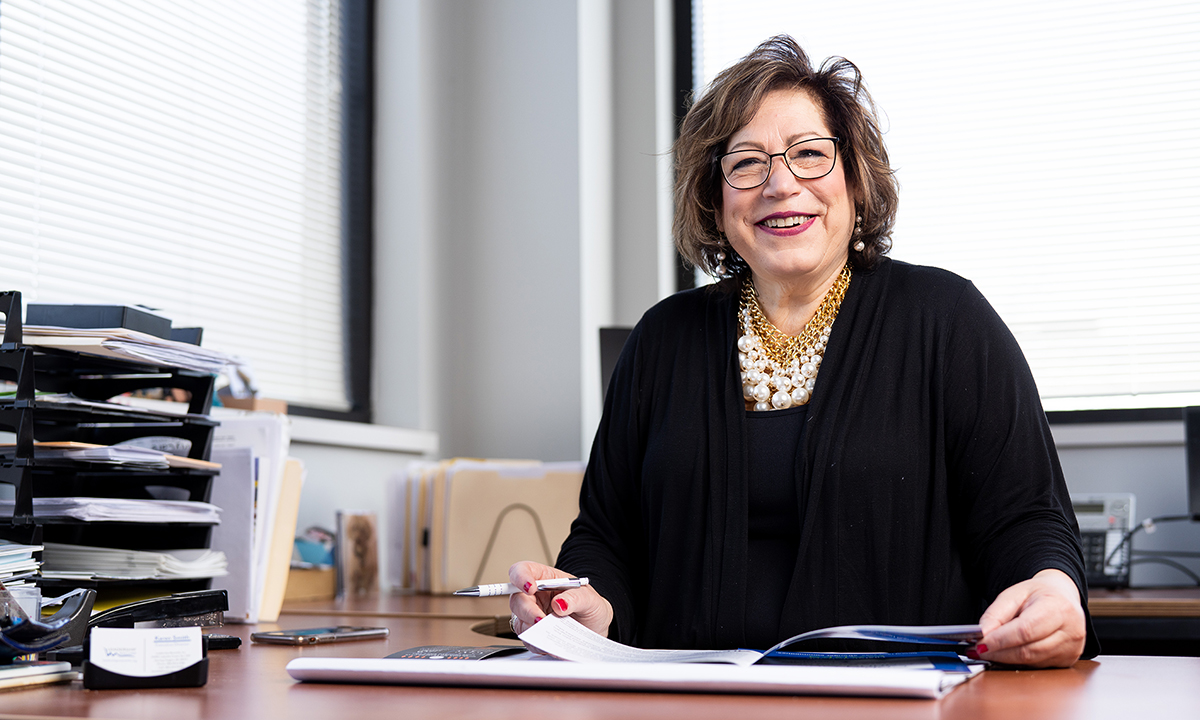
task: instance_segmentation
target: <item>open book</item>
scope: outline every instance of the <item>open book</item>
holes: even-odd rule
[[[430,655],[380,658],[304,657],[291,660],[286,667],[289,675],[304,682],[321,682],[521,688],[561,688],[628,691],[870,696],[938,698],[981,672],[982,664],[960,665],[951,671],[928,663],[907,666],[823,664],[813,665],[775,665],[758,662],[767,654],[748,650],[712,651],[640,650],[605,639],[573,620],[548,616],[520,635],[522,640],[549,655],[525,653],[493,659],[426,659]],[[970,642],[981,637],[978,626],[908,627],[859,626],[834,628],[796,637],[853,637],[920,642]],[[461,656],[479,657],[493,653],[465,653]],[[779,646],[798,642],[793,637]],[[555,657],[579,662],[559,662]]]
[[[983,637],[979,625],[913,626],[864,625],[835,627],[807,632],[784,640],[764,652],[749,650],[682,650],[642,649],[623,645],[594,633],[572,619],[547,616],[519,636],[527,645],[543,653],[560,659],[581,662],[646,663],[726,663],[743,666],[752,665],[790,645],[806,640],[826,638],[858,639],[916,644],[971,645]]]

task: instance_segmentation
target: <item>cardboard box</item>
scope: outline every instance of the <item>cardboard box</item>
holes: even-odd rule
[[[245,398],[237,398],[225,395],[219,395],[220,403],[225,407],[242,410],[271,412],[282,414],[286,414],[288,410],[288,403],[284,400],[257,397]]]
[[[324,600],[334,599],[336,592],[336,572],[333,567],[326,568],[291,568],[288,577],[284,598],[284,602],[294,602]]]

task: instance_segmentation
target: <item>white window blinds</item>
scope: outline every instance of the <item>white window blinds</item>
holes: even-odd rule
[[[700,86],[771,34],[791,33],[817,63],[829,55],[843,55],[857,64],[882,111],[887,143],[902,187],[893,258],[944,267],[973,280],[1006,320],[1030,361],[1047,410],[1181,406],[1200,402],[1200,6],[1194,2],[955,2],[951,1],[803,3],[759,0],[698,0],[696,7],[696,76]]]
[[[148,305],[180,326],[203,326],[204,345],[249,359],[263,394],[336,411],[348,409],[342,326],[340,37],[337,0],[285,0],[170,2],[151,0],[0,0],[0,289],[22,290],[25,302]]]

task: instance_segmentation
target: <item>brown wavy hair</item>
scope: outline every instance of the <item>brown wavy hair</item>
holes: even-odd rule
[[[857,196],[856,211],[862,218],[861,233],[852,239],[861,239],[866,246],[860,253],[849,247],[849,259],[854,268],[871,268],[890,248],[898,200],[898,188],[878,123],[874,102],[863,84],[860,71],[851,61],[838,57],[830,58],[815,70],[805,52],[792,37],[780,34],[760,44],[755,50],[719,74],[686,112],[673,150],[676,168],[674,234],[676,247],[683,258],[714,276],[719,263],[715,254],[723,249],[730,257],[723,261],[728,270],[727,281],[743,276],[748,267],[726,244],[716,225],[716,214],[720,211],[723,180],[718,161],[732,136],[751,121],[767,95],[776,90],[801,90],[809,94],[819,108],[831,133],[839,138],[838,153],[849,189]]]

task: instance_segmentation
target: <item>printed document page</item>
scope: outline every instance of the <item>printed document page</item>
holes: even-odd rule
[[[751,665],[762,657],[761,653],[748,650],[683,650],[643,649],[627,646],[608,639],[586,628],[575,620],[551,615],[544,618],[520,635],[520,639],[528,645],[548,655],[565,660],[581,662],[662,663],[727,663],[744,666]]]

